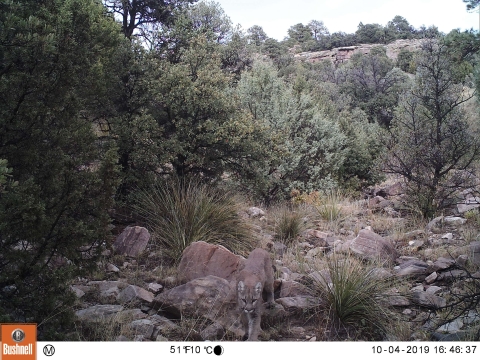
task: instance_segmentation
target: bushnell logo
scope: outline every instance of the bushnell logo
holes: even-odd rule
[[[19,329],[15,329],[12,333],[11,336],[13,341],[18,342],[16,343],[22,342],[25,338],[25,333],[23,330]]]

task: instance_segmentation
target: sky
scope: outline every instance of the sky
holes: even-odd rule
[[[359,22],[364,24],[373,23],[385,25],[397,15],[404,17],[414,27],[435,25],[443,32],[447,33],[453,29],[467,30],[472,28],[477,31],[479,27],[479,14],[476,10],[472,13],[467,12],[465,3],[461,0],[318,0],[213,0],[219,3],[235,25],[240,24],[245,31],[254,24],[262,27],[268,36],[280,40],[287,36],[288,28],[298,23],[308,24],[311,20],[323,21],[330,33],[341,31],[348,33],[356,32]]]

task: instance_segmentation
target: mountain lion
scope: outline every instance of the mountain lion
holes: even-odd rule
[[[245,331],[244,340],[253,341],[257,341],[259,333],[261,332],[260,322],[263,309],[262,306],[263,302],[262,293],[269,307],[274,301],[273,286],[274,278],[273,265],[268,252],[262,249],[257,248],[252,251],[245,263],[244,267],[240,272],[238,277],[237,292],[237,300],[239,309],[241,312],[242,321]]]

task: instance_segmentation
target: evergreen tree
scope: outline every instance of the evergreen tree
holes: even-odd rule
[[[112,18],[106,17],[102,4],[93,0],[54,0],[46,2],[3,0],[0,19],[0,158],[7,160],[13,177],[19,185],[0,194],[0,317],[2,321],[35,322],[39,324],[39,339],[58,339],[63,335],[73,297],[69,287],[70,280],[95,266],[95,258],[107,236],[108,215],[116,185],[115,150],[109,142],[99,142],[94,132],[90,110],[95,106],[95,90],[101,87],[103,69],[111,50],[119,44],[119,29]]]

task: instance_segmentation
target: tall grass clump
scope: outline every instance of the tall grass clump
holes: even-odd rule
[[[194,180],[175,179],[164,181],[159,180],[146,189],[139,190],[134,197],[133,208],[144,220],[155,238],[163,253],[174,262],[179,261],[184,249],[193,242],[200,241],[222,245],[236,253],[245,254],[252,249],[252,233],[249,226],[238,214],[238,206],[232,194],[220,191],[208,185],[200,183]]]
[[[313,278],[312,287],[313,292],[319,296],[325,305],[321,314],[322,319],[328,319],[327,329],[334,338],[350,338],[370,340],[380,340],[384,338],[390,316],[384,301],[388,287],[387,282],[376,275],[373,267],[369,267],[350,256],[344,257],[336,255],[327,260],[327,271],[318,271],[319,276]]]
[[[341,219],[344,215],[341,207],[339,204],[342,199],[341,194],[339,190],[328,190],[323,194],[319,197],[318,202],[316,206],[318,213],[322,219],[331,222],[337,221]]]
[[[295,207],[286,205],[282,205],[273,211],[274,225],[274,230],[276,238],[281,242],[288,246],[292,244],[301,234],[307,227],[305,219],[306,213],[298,206]]]

